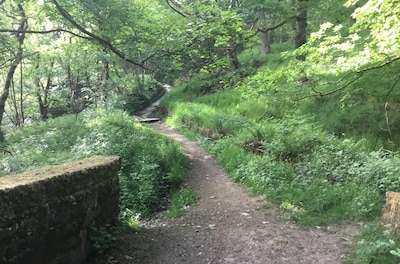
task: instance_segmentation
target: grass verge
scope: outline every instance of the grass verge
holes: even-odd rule
[[[168,219],[172,219],[183,214],[189,207],[196,204],[197,200],[196,194],[193,190],[186,188],[182,188],[174,193],[172,196],[171,201],[168,212],[167,213],[165,217]]]
[[[167,123],[198,142],[211,154],[215,157],[233,179],[250,187],[254,193],[265,196],[279,205],[289,219],[303,225],[319,225],[336,224],[350,220],[375,221],[380,218],[385,199],[385,191],[400,191],[400,157],[398,152],[381,148],[371,148],[371,138],[360,138],[358,134],[352,139],[349,134],[339,136],[326,129],[327,123],[322,124],[310,113],[306,113],[300,104],[285,97],[243,96],[246,87],[209,93],[204,95],[192,94],[184,87],[196,87],[196,78],[189,83],[175,89],[163,103],[164,109],[168,109]],[[382,245],[390,250],[380,257],[377,250],[368,257],[368,253],[371,249],[371,243],[358,243],[365,250],[359,250],[360,254],[366,258],[375,259],[381,258],[388,263],[398,263],[396,248],[400,247],[399,240],[386,237],[387,231],[377,229],[375,232],[386,239],[372,242],[372,247]],[[386,263],[373,261],[357,263]]]

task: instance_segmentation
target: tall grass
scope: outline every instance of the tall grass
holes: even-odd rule
[[[337,77],[327,71],[319,73],[316,68],[309,78],[309,71],[298,62],[294,65],[276,58],[274,54],[262,61],[251,57],[256,53],[247,51],[241,54],[241,63],[248,67],[269,67],[240,82],[236,89],[218,91],[208,95],[193,94],[178,87],[164,103],[164,108],[168,109],[168,123],[195,139],[216,158],[234,180],[248,186],[257,194],[266,196],[280,207],[287,218],[305,225],[337,224],[350,220],[379,220],[387,191],[400,191],[400,156],[398,152],[400,141],[399,133],[398,96],[393,90],[393,95],[370,96],[379,93],[376,80],[357,82],[331,96],[316,96],[312,89],[327,92],[339,88],[334,84]],[[350,257],[350,263],[398,263],[400,244],[398,236],[376,227],[373,231],[366,230],[358,239],[357,245]],[[196,79],[192,79],[191,86],[196,87]],[[318,82],[331,84],[318,86]]]
[[[351,219],[373,219],[379,217],[384,201],[384,192],[389,191],[400,191],[400,183],[395,167],[400,163],[400,159],[397,154],[379,150],[371,151],[368,141],[348,138],[342,134],[338,137],[325,129],[325,124],[321,124],[318,118],[303,114],[304,108],[292,108],[299,104],[262,97],[243,97],[238,101],[239,90],[221,91],[186,101],[184,100],[176,101],[172,98],[182,98],[178,93],[183,90],[177,89],[168,102],[171,115],[166,122],[184,131],[190,131],[208,151],[214,155],[236,181],[246,184],[259,194],[265,195],[282,207],[289,218],[303,224],[310,225],[328,224]]]

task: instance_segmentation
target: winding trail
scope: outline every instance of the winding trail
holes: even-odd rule
[[[100,263],[141,264],[175,264],[186,263],[195,264],[220,263],[255,264],[305,263],[309,264],[320,263],[334,264],[343,262],[344,255],[349,249],[352,243],[353,236],[358,233],[360,227],[356,224],[308,228],[300,227],[294,223],[285,221],[278,208],[261,197],[255,197],[249,194],[246,189],[232,182],[213,158],[208,155],[195,143],[187,139],[161,122],[150,124],[155,129],[181,143],[186,151],[189,163],[186,185],[194,190],[198,197],[198,204],[192,207],[183,215],[175,219],[164,222],[161,217],[146,224],[145,229],[137,232],[133,230],[126,234],[116,249],[109,253],[108,259]]]

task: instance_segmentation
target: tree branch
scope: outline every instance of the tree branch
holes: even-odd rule
[[[182,12],[174,7],[174,6],[171,5],[170,0],[166,0],[167,5],[174,11],[180,15],[186,18],[191,16],[193,15],[189,12],[183,9],[183,8],[180,4],[173,0],[171,0],[172,3],[177,6],[184,11],[182,11]]]
[[[8,154],[13,156],[13,153],[5,148],[1,147],[0,148],[0,152],[3,152],[4,154]]]
[[[18,33],[37,34],[41,34],[58,33],[63,32],[68,33],[77,37],[89,40],[92,40],[92,38],[85,36],[80,35],[71,31],[62,29],[44,30],[43,31],[37,30],[29,30],[23,31],[23,30],[5,29],[0,29],[0,33]]]
[[[386,95],[387,96],[389,96],[392,92],[398,83],[399,83],[400,79],[400,75],[398,75],[396,79],[389,89]]]
[[[344,80],[348,79],[351,75],[355,74],[355,77],[354,77],[350,80],[338,88],[331,91],[325,93],[318,91],[313,88],[311,89],[317,94],[302,97],[297,100],[300,100],[311,97],[317,97],[328,96],[341,91],[345,89],[358,80],[366,73],[375,70],[385,67],[399,60],[400,60],[400,56],[387,61],[384,63],[367,68],[358,71],[352,72],[350,72],[346,74],[338,80],[334,82],[321,83],[324,85],[341,84]]]
[[[295,17],[297,16],[292,16],[288,18],[273,26],[267,28],[263,28],[261,27],[257,28],[257,32],[268,33],[266,32],[271,31],[276,29],[284,25],[293,19],[297,18]]]
[[[243,39],[243,41],[246,41],[250,39],[256,35],[261,32],[262,33],[266,33],[269,31],[275,30],[276,29],[284,25],[293,19],[297,18],[295,17],[297,16],[292,16],[273,26],[266,28],[259,27],[253,31],[254,32],[250,34]]]
[[[85,34],[92,38],[95,41],[104,47],[108,49],[122,59],[132,64],[140,67],[144,69],[149,70],[149,69],[142,64],[126,57],[126,55],[113,46],[112,43],[101,37],[94,34],[94,33],[90,32],[87,30],[82,26],[76,22],[73,18],[57,1],[58,0],[52,0],[53,3],[60,14],[75,27],[80,31]]]

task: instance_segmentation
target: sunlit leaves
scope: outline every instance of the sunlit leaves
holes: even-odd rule
[[[369,0],[364,6],[357,8],[353,15],[357,22],[354,28],[358,30],[365,28],[371,30],[372,39],[371,43],[377,47],[377,53],[383,53],[389,56],[396,56],[400,48],[400,6],[397,0]]]
[[[317,64],[321,66],[331,64],[330,68],[338,73],[350,70],[359,71],[369,67],[375,67],[389,62],[398,56],[400,49],[400,5],[395,0],[369,0],[364,5],[360,5],[360,1],[348,1],[345,6],[352,7],[356,4],[360,6],[354,10],[352,17],[356,20],[350,31],[342,31],[342,26],[328,22],[321,25],[319,31],[312,33],[308,44],[296,52],[307,54],[309,63]]]

